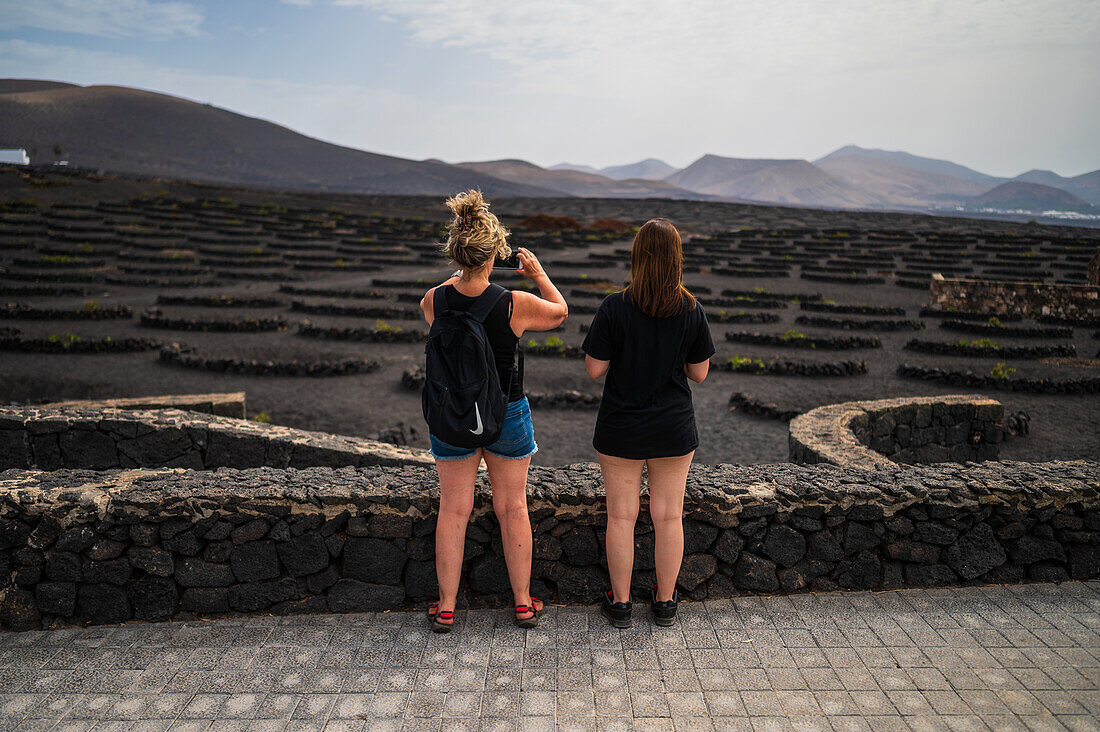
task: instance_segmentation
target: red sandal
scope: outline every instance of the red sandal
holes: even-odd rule
[[[439,610],[439,602],[435,602],[430,605],[427,615],[430,621],[433,632],[438,633],[449,633],[453,627],[454,621],[454,610]],[[440,619],[452,621],[448,623],[441,623]]]
[[[535,603],[539,601],[538,598],[531,597],[531,605],[515,605],[515,612],[516,616],[515,621],[517,626],[528,629],[537,627],[540,616],[544,608],[536,607]],[[532,616],[528,618],[521,618],[517,617],[522,613],[532,613]]]

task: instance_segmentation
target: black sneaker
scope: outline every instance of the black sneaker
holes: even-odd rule
[[[654,622],[660,626],[670,626],[674,624],[676,616],[679,599],[678,591],[674,590],[672,599],[668,601],[657,601],[657,588],[655,584],[651,591],[651,608]]]
[[[616,628],[628,628],[632,627],[632,602],[629,601],[616,603],[612,601],[614,593],[610,590],[604,595],[601,612],[609,621],[612,626]]]

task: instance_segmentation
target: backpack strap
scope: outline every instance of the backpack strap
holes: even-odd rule
[[[508,290],[500,285],[495,283],[490,283],[489,285],[471,306],[468,311],[468,315],[482,324],[504,295],[508,294]]]
[[[445,292],[446,286],[441,285],[435,288],[433,292],[433,318],[438,318],[445,312],[450,309],[446,302]]]

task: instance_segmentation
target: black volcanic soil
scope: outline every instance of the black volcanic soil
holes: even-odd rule
[[[0,300],[54,308],[79,308],[90,298],[102,305],[132,305],[134,317],[127,320],[1,320],[0,327],[19,327],[24,338],[73,333],[86,337],[144,336],[185,343],[203,355],[277,360],[366,357],[378,360],[382,368],[369,374],[321,378],[238,375],[185,369],[159,362],[155,351],[113,355],[43,355],[0,351],[0,403],[211,391],[246,391],[249,414],[266,411],[275,423],[366,437],[403,422],[420,431],[413,445],[427,447],[418,394],[401,388],[401,372],[423,361],[421,344],[379,344],[306,338],[295,334],[298,321],[349,328],[374,325],[374,318],[303,314],[289,309],[291,299],[347,305],[416,307],[396,298],[425,288],[389,288],[383,301],[289,295],[276,292],[285,275],[304,277],[297,286],[377,290],[374,279],[442,279],[450,270],[442,260],[430,260],[433,236],[411,230],[443,220],[441,201],[411,197],[298,195],[37,171],[27,180],[7,170],[0,173],[0,201],[38,200],[46,207],[8,206],[0,220],[0,287],[34,285],[29,273],[83,272],[91,282],[61,284],[86,288],[94,294],[78,298],[0,293]],[[723,289],[815,296],[837,303],[901,307],[906,314],[879,317],[917,319],[927,292],[897,285],[898,272],[912,265],[903,259],[927,255],[930,242],[942,252],[965,252],[958,261],[978,276],[1007,262],[978,247],[1009,240],[1011,255],[1033,250],[1040,257],[1031,269],[1068,282],[1083,280],[1084,254],[1100,245],[1100,235],[1089,230],[898,214],[870,214],[699,202],[568,199],[498,199],[493,206],[511,226],[532,212],[571,216],[586,225],[599,218],[619,218],[637,225],[656,215],[671,217],[688,237],[684,251],[698,256],[706,235],[750,228],[704,266],[758,266],[758,243],[775,242],[768,266],[789,266],[788,278],[686,273],[685,282],[718,297]],[[869,374],[843,378],[761,376],[717,371],[695,389],[701,462],[759,463],[785,461],[787,423],[729,411],[727,401],[734,391],[800,411],[843,400],[966,392],[946,385],[899,379],[894,371],[900,362],[988,373],[995,360],[924,355],[901,349],[909,338],[949,341],[982,337],[940,330],[936,318],[923,318],[923,331],[882,332],[826,330],[794,323],[799,314],[865,319],[869,317],[804,312],[790,302],[773,325],[711,323],[720,360],[738,356],[815,361],[864,360]],[[196,252],[212,236],[225,238],[224,249],[261,247],[272,256],[287,256],[287,245],[307,253],[374,235],[378,254],[408,259],[375,272],[310,271],[283,259],[271,280],[223,278],[198,287],[131,286],[108,283],[104,277],[121,273],[119,265],[172,266],[172,261],[146,262],[111,254],[103,267],[30,267],[26,260],[67,251],[91,257],[77,237],[59,233],[72,217],[95,219],[89,227],[172,226],[161,219],[178,201],[184,205],[178,214],[197,228],[164,232],[164,249]],[[1100,459],[1100,395],[1040,395],[989,390],[1011,412],[1023,410],[1031,415],[1031,435],[1006,441],[1001,454],[1006,459]],[[283,332],[231,333],[156,330],[139,326],[137,316],[161,294],[216,294],[281,297],[284,308],[220,308],[159,306],[170,317],[213,318],[284,317],[292,326]],[[514,229],[514,243],[528,245],[541,256],[551,276],[580,276],[620,284],[629,273],[623,260],[606,269],[592,258],[629,248],[629,240],[595,235],[562,245],[550,234]],[[537,464],[552,465],[593,459],[590,440],[595,410],[535,409]],[[1072,362],[1009,361],[1019,376],[1100,377],[1093,328],[1077,327],[1071,339],[1003,339],[1001,345],[1074,344],[1083,359]],[[876,335],[884,348],[847,351],[820,351],[731,343],[723,337],[728,330],[784,334],[790,328],[812,336]],[[539,392],[573,389],[596,394],[601,386],[586,379],[581,360],[531,356],[526,359],[526,387]],[[845,284],[802,279],[799,274],[821,268],[846,275],[850,255],[882,249],[874,232],[906,233],[916,240],[889,244],[893,263],[851,264],[851,271],[885,278],[885,284]],[[576,285],[561,284],[574,312],[558,335],[566,344],[579,345],[597,298],[570,295]],[[281,238],[272,231],[225,233],[258,221],[325,233],[313,239]],[[90,242],[93,250],[103,242],[130,254],[150,255],[149,238],[134,239],[117,232]],[[707,305],[708,313],[758,310],[750,300],[735,306]],[[326,209],[341,212],[334,228],[325,230]],[[417,321],[385,318],[390,325],[423,328]],[[840,247],[838,252],[807,256],[820,246]],[[77,203],[90,209],[49,208],[53,203]],[[198,268],[217,268],[199,255]],[[205,208],[190,202],[207,198]],[[148,218],[153,206],[161,217]]]

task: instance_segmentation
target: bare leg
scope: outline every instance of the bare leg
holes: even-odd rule
[[[657,582],[657,600],[664,602],[672,599],[683,558],[684,550],[683,524],[682,520],[686,478],[695,451],[684,456],[652,459],[647,460],[650,498],[650,512],[655,532],[655,559]]]
[[[614,602],[629,602],[634,553],[634,531],[640,503],[640,485],[643,466],[646,461],[620,458],[597,453],[603,474],[607,503],[607,515],[606,552]]]
[[[440,500],[435,537],[436,567],[439,590],[439,610],[454,610],[460,583],[467,523],[473,507],[475,482],[481,459],[479,454],[463,460],[437,460],[436,465],[440,483]]]
[[[484,456],[492,487],[493,507],[501,528],[503,548],[515,605],[531,606],[530,587],[533,538],[526,498],[527,478],[530,458],[518,459],[508,459],[485,452]],[[520,620],[530,618],[534,613],[519,613]]]

